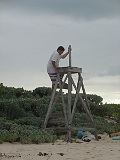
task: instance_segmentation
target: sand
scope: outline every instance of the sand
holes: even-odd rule
[[[42,144],[29,144],[9,143],[4,143],[0,144],[0,160],[46,160],[120,160],[120,140],[112,140],[108,135],[104,134],[105,135],[100,135],[101,137],[100,141],[92,140],[89,142],[85,142],[81,140],[78,140],[78,142],[71,143],[67,143],[61,140],[57,140],[54,144],[50,143]]]

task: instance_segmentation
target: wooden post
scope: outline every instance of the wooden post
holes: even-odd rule
[[[71,83],[70,78],[71,74],[72,73],[68,72],[68,140],[70,143],[71,139]]]
[[[71,67],[71,46],[70,44],[68,48],[69,56],[69,67]]]
[[[48,110],[46,116],[43,127],[45,129],[47,125],[49,117],[52,111],[54,98],[55,96],[55,94],[58,82],[59,79],[57,79],[54,87],[51,99]]]
[[[72,84],[70,79],[71,75],[71,72],[68,72],[68,141],[71,142],[71,96]],[[71,46],[70,44],[68,49],[69,55],[69,67],[71,67]]]

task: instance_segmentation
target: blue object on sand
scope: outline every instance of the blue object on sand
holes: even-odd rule
[[[120,140],[120,137],[114,137],[116,138],[112,138],[112,140]]]
[[[77,136],[78,139],[82,139],[83,135],[84,137],[85,131],[78,131]]]

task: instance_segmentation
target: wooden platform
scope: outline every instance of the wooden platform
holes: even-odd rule
[[[57,69],[58,74],[59,73],[62,73],[67,74],[69,71],[71,74],[78,73],[82,73],[82,68],[75,67],[71,67],[67,66],[69,67],[61,67]]]

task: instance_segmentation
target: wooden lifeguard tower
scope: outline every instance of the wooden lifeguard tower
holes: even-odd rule
[[[44,130],[54,130],[60,132],[66,132],[66,140],[67,142],[71,142],[71,134],[72,130],[77,130],[90,131],[94,132],[94,134],[97,141],[98,139],[95,124],[93,119],[91,113],[87,98],[85,91],[84,85],[83,83],[83,79],[81,75],[82,71],[82,68],[74,67],[71,66],[71,48],[70,44],[68,48],[69,56],[69,66],[67,67],[62,67],[58,69],[57,70],[57,77],[53,92],[51,98],[46,116],[43,127]],[[76,123],[90,123],[92,127],[91,128],[83,127],[74,127],[72,126],[74,113],[75,113],[76,104],[78,100],[80,101],[85,112],[88,118],[88,120],[86,121],[80,120]],[[52,113],[59,96],[61,96],[62,103],[63,109],[63,113]],[[68,89],[68,99],[67,105],[66,107],[65,100],[63,94],[63,89]],[[71,99],[72,89],[74,87],[76,93],[73,105]],[[78,79],[77,86],[75,83],[72,77],[72,74],[78,74]],[[56,125],[54,125],[51,127],[52,125],[49,126],[49,124],[55,124],[60,123],[64,122],[64,127],[56,127]],[[60,78],[60,75],[61,73],[65,75],[66,75],[64,80],[61,84]],[[68,84],[66,88],[66,83],[65,83],[68,79]],[[57,93],[56,91],[59,86],[59,90]],[[82,91],[83,96],[82,97],[80,91]],[[64,119],[64,120],[61,119],[65,118]],[[84,99],[83,97],[84,95]]]

